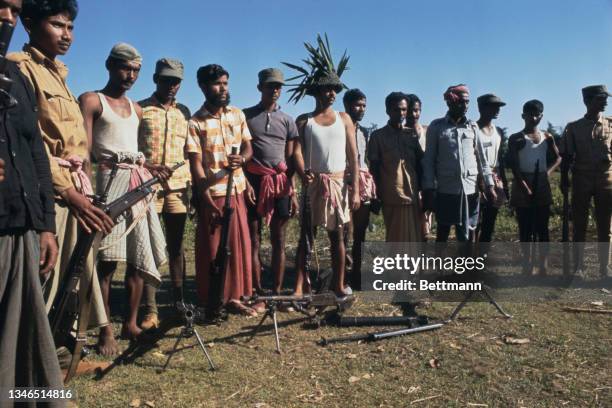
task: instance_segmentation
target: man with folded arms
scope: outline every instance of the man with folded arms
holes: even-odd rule
[[[185,274],[185,260],[183,246],[183,239],[188,207],[187,189],[190,178],[189,168],[186,164],[172,173],[170,167],[185,160],[185,149],[188,132],[189,109],[175,100],[183,79],[183,64],[176,59],[164,58],[157,61],[153,80],[156,85],[156,91],[148,98],[139,102],[143,112],[139,130],[139,151],[144,153],[146,160],[145,165],[154,176],[160,177],[163,181],[156,200],[156,208],[159,215],[163,218],[169,259],[169,268],[172,286],[172,299],[175,303],[183,300],[183,282]],[[147,283],[144,288],[143,299],[145,306],[145,315],[140,326],[144,330],[158,327],[159,323],[156,299],[156,287]]]

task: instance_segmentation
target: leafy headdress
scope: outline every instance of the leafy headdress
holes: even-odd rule
[[[328,34],[324,34],[324,40],[318,33],[316,49],[311,43],[303,43],[308,53],[308,57],[302,60],[306,65],[305,67],[285,62],[282,63],[300,73],[286,81],[302,80],[299,83],[290,85],[289,92],[292,92],[288,101],[296,103],[306,95],[313,95],[313,92],[316,88],[324,86],[332,86],[336,87],[336,92],[340,92],[347,87],[341,82],[340,78],[344,71],[348,69],[347,65],[350,57],[344,52],[336,68],[331,53],[331,49],[327,35]]]

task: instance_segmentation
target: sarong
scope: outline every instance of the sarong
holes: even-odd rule
[[[386,232],[385,242],[422,242],[424,238],[422,225],[423,221],[423,217],[420,209],[418,205],[383,205],[382,209]]]
[[[313,182],[308,185],[308,192],[311,208],[312,226],[323,226],[327,231],[334,231],[350,221],[350,213],[348,192],[348,187],[344,180],[344,173],[326,174],[317,174]]]
[[[240,194],[231,196],[231,205],[234,210],[230,223],[229,236],[229,245],[231,250],[223,283],[223,304],[231,300],[240,300],[240,296],[252,296],[252,267],[251,246],[244,195]],[[206,305],[208,301],[208,294],[211,270],[219,246],[221,235],[221,224],[213,225],[210,208],[203,205],[199,212],[200,217],[197,224],[195,249],[196,265],[196,279],[198,300],[201,305]],[[217,197],[213,200],[223,214],[225,197]]]
[[[19,387],[52,387],[58,389],[63,388],[63,381],[42,294],[39,271],[40,252],[38,235],[32,230],[18,234],[0,236],[0,278],[0,388],[5,389]],[[44,406],[63,407],[65,403],[56,401]],[[14,406],[9,401],[1,401],[2,408]],[[20,403],[19,406],[36,407],[37,403]]]
[[[115,261],[126,262],[134,267],[143,274],[143,279],[152,285],[158,287],[162,281],[158,268],[167,261],[165,237],[156,211],[155,200],[148,197],[135,206],[131,211],[127,211],[126,216],[122,216],[111,232],[101,242],[100,247],[104,248],[110,244],[115,244],[105,249],[101,249],[98,254],[98,259],[102,261]],[[132,174],[132,169],[119,168],[109,190],[107,203],[109,203],[129,191]],[[111,170],[101,166],[97,172],[97,186],[96,191],[101,192],[105,190]],[[120,239],[126,230],[127,225],[131,225],[134,216],[144,209],[143,205],[149,208],[145,215],[130,232],[127,236]]]

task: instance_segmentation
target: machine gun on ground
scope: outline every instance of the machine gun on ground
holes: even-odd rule
[[[332,292],[326,292],[318,294],[308,294],[301,296],[287,295],[261,296],[255,295],[251,297],[243,297],[242,301],[248,304],[254,304],[262,302],[266,303],[266,312],[258,325],[254,328],[247,342],[251,340],[256,336],[266,319],[270,317],[273,322],[276,345],[276,352],[281,353],[279,334],[278,330],[277,313],[280,306],[290,306],[307,317],[310,322],[316,326],[319,327],[328,308],[335,308],[334,312],[339,315],[352,306],[355,300],[353,295],[338,297]]]
[[[86,342],[86,333],[89,320],[90,304],[79,304],[79,292],[78,288],[81,278],[85,271],[88,257],[96,240],[100,238],[100,233],[96,232],[87,233],[80,226],[77,243],[70,257],[64,278],[60,283],[58,293],[52,304],[49,314],[50,325],[56,347],[67,345],[73,348],[71,361],[65,379],[66,384],[72,378],[80,360],[82,348]],[[93,204],[100,208],[114,221],[138,202],[154,192],[153,187],[161,181],[155,176],[107,205],[106,203],[109,191],[117,172],[118,166],[113,166],[104,193],[93,197]],[[76,339],[72,339],[73,325],[77,320]],[[172,167],[173,171],[185,164],[181,162]]]

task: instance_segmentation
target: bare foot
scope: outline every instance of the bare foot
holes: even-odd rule
[[[138,340],[138,338],[144,330],[140,329],[137,325],[131,325],[127,323],[124,323],[122,327],[121,334],[121,338],[132,341],[133,340]]]
[[[97,348],[100,355],[105,356],[113,356],[119,354],[119,345],[115,339],[112,330],[111,325],[101,328],[98,340]]]

